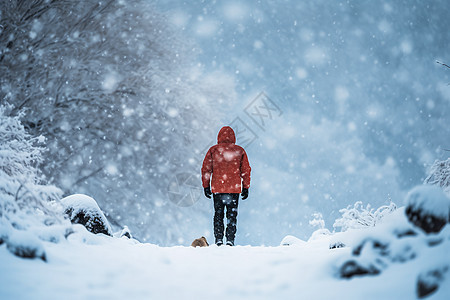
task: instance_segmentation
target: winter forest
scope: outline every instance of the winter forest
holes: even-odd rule
[[[231,1],[127,0],[1,0],[0,5],[0,267],[0,299],[74,299],[107,298],[168,299],[208,297],[243,299],[329,299],[336,293],[348,293],[348,299],[450,299],[450,260],[447,253],[450,243],[450,108],[449,3],[443,0],[361,1]],[[245,148],[251,168],[249,198],[239,201],[235,247],[214,245],[214,202],[203,195],[201,166],[208,149],[216,143],[221,127],[230,125],[236,134],[236,144]],[[204,236],[210,247],[193,248],[192,240]]]

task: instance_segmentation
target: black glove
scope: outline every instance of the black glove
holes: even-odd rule
[[[205,189],[204,187],[204,191],[205,197],[206,197],[210,199],[211,199],[212,192],[211,191],[210,187],[206,187]]]
[[[243,188],[242,190],[241,197],[242,195],[242,200],[243,200],[247,199],[249,192],[250,191],[246,188]]]

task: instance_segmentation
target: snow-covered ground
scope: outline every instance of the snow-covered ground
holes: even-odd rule
[[[415,299],[417,279],[420,272],[424,271],[424,266],[431,267],[437,262],[442,265],[450,243],[448,238],[438,246],[418,251],[416,258],[405,263],[391,263],[378,275],[342,279],[337,276],[339,263],[351,257],[352,247],[329,249],[330,241],[358,235],[347,233],[306,242],[293,239],[294,245],[274,247],[229,246],[196,248],[186,246],[166,247],[137,242],[124,237],[118,238],[90,234],[77,224],[76,229],[65,241],[58,243],[44,242],[48,262],[37,259],[32,260],[16,257],[7,250],[5,244],[0,246],[0,299],[208,299]],[[444,278],[444,284],[427,299],[450,299],[450,280]]]

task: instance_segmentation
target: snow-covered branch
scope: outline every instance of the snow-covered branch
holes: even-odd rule
[[[382,206],[375,210],[368,204],[365,208],[361,201],[357,201],[353,206],[350,205],[346,208],[339,210],[342,215],[342,217],[336,220],[332,227],[337,228],[341,228],[341,231],[346,231],[349,229],[356,229],[368,227],[373,227],[386,215],[392,212],[398,208],[392,201],[389,205]]]
[[[432,166],[431,167],[429,174],[425,180],[424,182],[425,184],[436,185],[440,186],[449,196],[450,194],[450,157],[448,160],[442,161],[436,160]]]

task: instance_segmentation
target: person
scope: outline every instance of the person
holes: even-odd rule
[[[239,194],[240,192],[243,200],[247,199],[249,193],[251,169],[246,152],[243,148],[235,144],[236,140],[235,133],[231,127],[225,126],[219,131],[217,139],[217,144],[211,147],[206,154],[201,168],[202,176],[202,184],[205,196],[210,199],[213,194],[214,208],[214,220],[213,218],[215,242],[218,246],[223,245],[224,229],[224,213],[226,207],[226,215],[227,221],[226,234],[227,245],[234,246],[236,230],[238,207]]]

